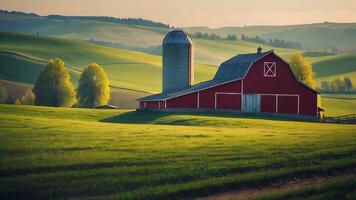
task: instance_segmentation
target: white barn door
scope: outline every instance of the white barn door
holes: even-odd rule
[[[244,94],[243,97],[243,111],[246,112],[260,112],[260,109],[261,99],[260,95],[254,94]]]

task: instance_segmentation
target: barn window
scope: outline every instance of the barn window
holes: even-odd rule
[[[267,77],[276,77],[276,63],[274,62],[264,62],[264,76]]]

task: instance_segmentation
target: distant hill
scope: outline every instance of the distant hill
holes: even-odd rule
[[[356,23],[332,23],[326,22],[322,23],[299,25],[273,26],[255,26],[233,27],[214,28],[202,27],[185,27],[184,29],[191,33],[201,32],[206,33],[215,33],[224,37],[230,34],[235,34],[239,36],[243,34],[249,36],[259,36],[268,39],[275,39],[273,38],[288,40],[286,41],[300,42],[307,48],[321,50],[319,49],[334,47],[342,51],[350,52],[351,51],[356,51]]]
[[[73,39],[90,40],[113,43],[117,46],[134,47],[137,49],[141,47],[154,47],[161,44],[162,39],[167,32],[171,30],[172,26],[162,23],[144,19],[117,18],[97,16],[64,16],[56,15],[42,16],[32,13],[14,12],[2,11],[0,14],[0,30],[5,31],[33,34],[39,33],[41,35],[52,36]],[[336,48],[341,52],[356,52],[356,23],[334,23],[327,22],[312,24],[276,26],[255,26],[233,27],[214,28],[202,27],[184,27],[183,29],[192,34],[197,32],[208,33],[215,33],[225,38],[229,34],[235,34],[240,37],[243,34],[247,36],[258,36],[265,39],[282,39],[291,42],[297,42],[302,44],[306,49],[322,51],[326,48]]]
[[[92,20],[106,22],[111,22],[120,24],[131,25],[147,26],[151,27],[166,28],[171,28],[170,24],[166,24],[159,22],[157,22],[150,20],[139,18],[119,18],[104,16],[71,16],[55,15],[41,16],[35,13],[27,13],[23,12],[15,11],[0,10],[0,14],[11,15],[25,16],[32,17],[41,17],[50,19],[61,20]]]
[[[134,99],[149,93],[159,92],[161,88],[161,56],[138,52],[131,50],[149,49],[153,46],[156,50],[161,44],[164,35],[173,29],[150,26],[132,25],[102,20],[98,17],[77,17],[55,16],[49,17],[17,12],[1,12],[0,17],[0,79],[32,85],[50,57],[51,58],[58,57],[63,58],[70,69],[73,81],[76,85],[81,70],[93,61],[102,65],[108,73],[113,91],[119,91],[121,96],[130,93],[132,98],[127,100],[131,108],[134,104]],[[283,32],[294,31],[302,41],[310,41],[310,45],[317,45],[318,41],[325,41],[325,44],[334,44],[341,48],[348,49],[349,53],[340,53],[335,55],[318,51],[308,51],[275,47],[242,40],[205,39],[193,37],[195,48],[195,67],[196,83],[210,79],[214,74],[219,64],[237,54],[255,52],[257,47],[261,45],[264,50],[274,49],[276,53],[288,61],[293,53],[300,51],[313,63],[318,83],[340,76],[349,76],[356,84],[356,54],[351,51],[356,45],[352,46],[356,41],[353,37],[353,28],[356,24],[338,24],[326,23],[307,25],[285,26],[228,27],[217,29],[212,29],[204,27],[188,27],[183,29],[193,34],[197,31],[221,34],[224,38],[228,34],[245,34],[250,36],[257,35],[282,38]],[[116,48],[105,47],[106,44],[116,44]],[[333,41],[332,37],[339,34],[339,38]],[[84,41],[90,41],[104,45],[92,44]],[[316,30],[325,30],[322,34]],[[350,35],[342,37],[345,32]],[[292,32],[286,36],[293,36]],[[304,30],[303,34],[298,30]],[[122,102],[117,101],[122,106]],[[325,37],[330,36],[329,40]]]

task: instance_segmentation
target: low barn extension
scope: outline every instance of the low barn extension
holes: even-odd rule
[[[164,111],[178,109],[208,109],[231,110],[246,112],[254,112],[290,114],[313,116],[319,116],[318,99],[318,92],[299,82],[295,77],[288,63],[276,54],[273,50],[264,53],[259,47],[256,53],[246,54],[240,54],[222,63],[212,80],[193,85],[188,84],[184,87],[182,86],[157,94],[139,99],[140,105],[140,109],[159,110]],[[171,62],[168,66],[163,63],[163,68],[170,68],[171,73],[175,73],[175,69],[181,67],[190,69],[193,67],[187,66],[177,65]],[[186,33],[180,30],[181,37],[188,37],[188,42],[192,45],[192,41]],[[187,58],[181,57],[172,60],[188,59],[190,64],[193,56]],[[178,77],[187,80],[191,80],[187,77]],[[187,72],[189,77],[194,72]],[[180,46],[177,46],[179,52]],[[163,41],[163,49],[165,45]],[[170,37],[169,34],[165,37]]]

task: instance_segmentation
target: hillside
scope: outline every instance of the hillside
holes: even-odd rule
[[[156,92],[160,91],[161,73],[161,57],[142,53],[110,48],[91,44],[79,41],[28,35],[8,33],[0,33],[0,51],[3,51],[2,56],[7,59],[2,59],[2,70],[8,74],[11,80],[17,80],[23,82],[30,83],[36,78],[28,79],[22,72],[23,65],[15,65],[17,61],[13,64],[9,61],[10,59],[21,60],[25,59],[28,64],[35,69],[32,73],[32,77],[36,77],[35,74],[39,72],[41,63],[43,67],[47,60],[57,57],[62,58],[70,68],[72,72],[73,80],[77,80],[79,74],[82,69],[86,67],[89,63],[96,62],[103,66],[105,70],[108,74],[111,81],[111,85],[122,88],[152,92]],[[210,78],[215,68],[198,64],[196,69],[197,81],[202,81]],[[23,80],[19,80],[22,76]],[[19,54],[20,56],[12,54]]]
[[[333,177],[340,181],[339,175],[343,173],[352,173],[356,166],[356,137],[354,125],[329,124],[291,121],[282,121],[271,118],[252,115],[243,116],[224,113],[139,113],[128,111],[81,109],[55,108],[26,106],[0,105],[0,149],[2,161],[0,168],[0,199],[183,199],[208,196],[221,192],[228,192],[237,189],[247,191],[252,188],[262,188],[277,184],[282,185],[291,182],[297,182],[301,179],[312,180],[319,177]],[[350,195],[355,187],[354,182],[339,186],[337,197],[333,192],[327,195],[333,199],[339,199],[340,192]],[[325,192],[309,192],[302,195],[293,194],[303,199],[312,198],[314,194],[326,195]],[[276,190],[273,194],[285,194],[283,190]],[[355,176],[348,177],[355,181]]]
[[[63,58],[70,69],[72,80],[76,85],[81,70],[93,61],[103,65],[109,76],[113,90],[120,92],[111,96],[122,97],[123,101],[113,98],[113,102],[118,103],[125,108],[132,108],[136,106],[135,99],[145,96],[149,93],[155,93],[161,91],[161,57],[129,50],[118,49],[87,43],[82,40],[90,40],[105,41],[123,45],[127,48],[140,47],[145,48],[160,45],[164,35],[171,29],[148,26],[130,25],[83,18],[51,18],[40,16],[27,16],[11,14],[0,14],[0,31],[14,31],[28,34],[18,34],[6,32],[0,32],[0,79],[29,84],[33,84],[42,68],[50,58],[58,57]],[[214,74],[220,63],[239,53],[248,53],[255,52],[257,46],[261,46],[266,50],[274,49],[276,53],[288,61],[291,55],[298,50],[292,49],[278,48],[246,41],[210,40],[194,38],[196,67],[195,71],[196,79],[195,83],[210,79]],[[304,53],[313,64],[318,84],[325,80],[331,80],[336,77],[349,77],[356,83],[356,54],[344,54],[334,55],[310,51]],[[285,30],[301,29],[310,30],[316,27],[327,29],[333,27],[337,30],[352,28],[354,24],[315,24],[311,25],[305,25],[281,27],[250,27],[234,28],[208,29],[200,27],[188,28],[184,29],[192,33],[196,31],[211,32],[219,31],[219,34],[225,35],[233,31],[250,35],[263,33],[267,34]],[[123,97],[130,96],[129,100]],[[306,31],[303,37],[308,35]],[[35,36],[38,31],[39,37]],[[325,30],[327,34],[330,30]],[[346,37],[342,38],[351,39]]]
[[[121,45],[127,48],[134,47],[140,47],[145,48],[160,45],[164,35],[171,29],[150,26],[130,25],[123,24],[84,18],[78,19],[74,17],[62,18],[54,18],[43,16],[31,16],[6,13],[0,15],[0,30],[19,32],[35,35],[37,32],[41,35],[45,35],[70,39],[103,41]],[[316,46],[320,49],[327,47],[334,46],[340,48],[353,49],[356,45],[356,24],[321,23],[319,24],[295,25],[283,26],[256,26],[234,27],[227,27],[212,29],[205,27],[186,27],[185,30],[191,33],[200,32],[216,33],[225,36],[230,33],[234,33],[238,35],[245,34],[251,36],[259,35],[263,37],[285,39],[289,41],[296,41]],[[194,38],[196,62],[214,66],[218,66],[222,62],[238,53],[245,53],[254,52],[259,44],[245,41],[207,40]],[[330,76],[331,78],[337,74],[351,73],[356,70],[355,62],[353,58],[355,54],[331,56],[319,55],[314,54],[309,57],[314,64],[318,79]],[[291,54],[297,50],[285,49],[262,45],[265,50],[273,49],[284,58],[288,61]]]
[[[355,51],[356,41],[356,23],[317,23],[315,24],[296,25],[276,26],[254,26],[234,27],[230,27],[216,28],[214,29],[206,27],[185,27],[184,29],[191,33],[202,32],[211,33],[215,33],[220,35],[225,36],[229,34],[235,34],[239,35],[244,34],[250,36],[259,36],[263,38],[272,39],[276,38],[296,42],[301,42],[305,46],[309,48],[313,48],[320,49],[328,47],[335,47],[341,50],[351,50]]]

